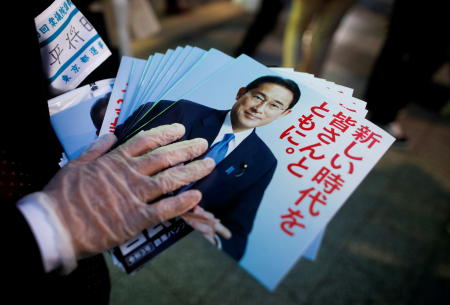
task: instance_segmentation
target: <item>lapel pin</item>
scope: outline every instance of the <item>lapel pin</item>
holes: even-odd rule
[[[234,177],[241,177],[245,172],[248,167],[248,164],[246,163],[242,163],[240,167],[240,171],[234,175],[236,176]]]

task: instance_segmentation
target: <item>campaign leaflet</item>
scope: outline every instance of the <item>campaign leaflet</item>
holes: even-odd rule
[[[204,210],[213,213],[233,234],[230,240],[215,235],[214,246],[228,254],[242,267],[272,291],[301,257],[315,259],[327,225],[348,198],[394,141],[393,137],[366,119],[365,102],[352,97],[352,89],[285,68],[269,68],[244,55],[235,59],[215,49],[206,51],[188,46],[149,56],[148,61],[127,57],[123,58],[116,78],[100,133],[117,132],[120,140],[125,141],[141,130],[176,122],[183,123],[187,129],[185,140],[195,136],[207,139],[211,146],[220,141],[223,128],[238,129],[234,122],[239,122],[239,110],[251,101],[272,115],[269,120],[242,131],[236,132],[225,157],[218,162],[213,173],[192,186],[202,191],[203,200],[200,204]],[[127,272],[132,273],[143,267],[149,260],[193,230],[182,218],[175,218],[150,228],[111,251],[117,264]],[[298,102],[290,108],[291,98],[286,99],[287,105],[274,105],[270,96],[281,89],[272,83],[257,86],[250,90],[245,88],[253,82],[268,77],[272,79],[290,79],[300,91]],[[254,102],[257,97],[261,102]]]

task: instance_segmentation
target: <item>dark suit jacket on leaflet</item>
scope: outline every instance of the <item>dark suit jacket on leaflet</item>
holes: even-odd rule
[[[224,159],[219,163],[210,175],[192,185],[191,189],[197,189],[201,191],[203,196],[200,205],[213,214],[233,233],[230,240],[221,239],[222,249],[236,260],[240,260],[244,253],[248,236],[252,228],[255,216],[264,192],[272,177],[276,167],[277,161],[271,151],[254,131],[246,138]],[[154,115],[171,106],[165,112],[143,127],[144,131],[163,124],[180,123],[185,126],[186,132],[182,140],[191,139],[199,137],[207,139],[209,147],[216,137],[224,121],[227,112],[214,109],[186,100],[176,102],[168,101],[160,101],[141,122],[149,121]],[[127,127],[127,121],[123,126],[119,127],[116,133],[120,139],[122,130]],[[130,119],[134,118],[133,114]]]

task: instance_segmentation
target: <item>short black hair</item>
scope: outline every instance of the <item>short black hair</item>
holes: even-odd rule
[[[105,113],[111,94],[111,92],[110,92],[103,96],[96,101],[92,106],[90,112],[91,119],[94,125],[97,130],[100,130],[102,125]]]
[[[293,99],[291,103],[287,109],[290,109],[294,107],[298,101],[301,95],[301,92],[297,84],[293,81],[292,80],[283,78],[279,76],[271,75],[267,75],[258,78],[249,83],[245,88],[247,92],[253,89],[257,88],[261,85],[265,83],[271,83],[279,85],[284,87],[289,90],[293,93]]]

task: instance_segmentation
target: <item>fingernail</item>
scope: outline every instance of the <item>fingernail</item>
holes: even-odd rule
[[[202,198],[202,194],[199,190],[195,189],[190,189],[192,190],[188,190],[182,193],[185,196],[187,196],[191,198],[195,198],[197,201],[196,205]]]
[[[208,143],[206,139],[202,138],[195,138],[188,141],[192,142],[190,143],[196,144],[200,144],[208,146]]]
[[[203,159],[207,164],[208,165],[213,166],[211,167],[215,167],[216,163],[215,160],[209,157],[208,157],[204,159]]]
[[[170,125],[173,129],[174,128],[179,129],[184,131],[185,129],[184,125],[183,125],[179,123],[174,123]]]

